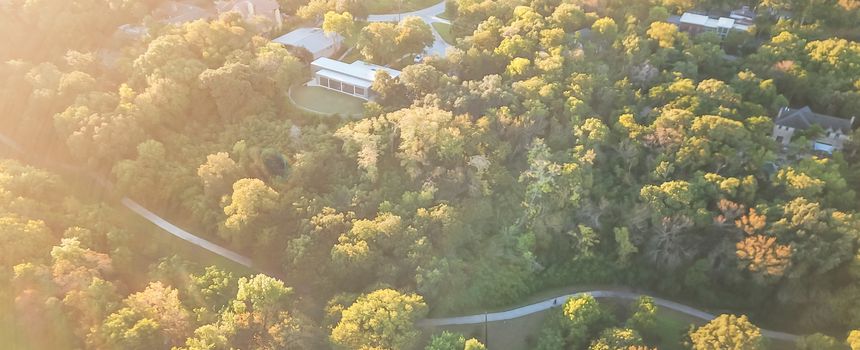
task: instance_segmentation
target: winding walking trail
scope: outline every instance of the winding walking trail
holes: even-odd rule
[[[124,196],[121,200],[121,204],[142,218],[154,224],[163,230],[179,238],[227,259],[244,266],[252,269],[256,269],[251,259],[188,232],[171,223],[147,209],[133,200]],[[71,171],[78,171],[93,179],[102,187],[108,190],[113,189],[113,184],[100,176],[93,174],[85,169],[49,159],[41,156],[42,161],[52,164],[56,167]],[[17,153],[24,155],[29,153],[10,137],[0,133],[0,143],[8,147]]]
[[[478,324],[488,322],[510,320],[544,311],[557,306],[563,305],[567,299],[583,295],[590,295],[596,298],[634,300],[645,295],[628,291],[614,290],[595,290],[563,295],[525,306],[500,312],[455,317],[426,319],[418,321],[418,325],[426,327],[439,326]],[[190,243],[249,268],[255,268],[251,259],[188,232],[162,218],[126,196],[121,201],[123,205],[138,215],[167,232]],[[656,305],[697,318],[708,321],[715,319],[715,315],[675,302],[660,298],[652,297]],[[786,341],[796,341],[797,335],[781,332],[762,329],[761,334],[768,338]],[[0,143],[19,153],[26,154],[25,150],[12,139],[0,133]],[[109,182],[82,169],[77,169],[85,172],[95,179],[102,186],[109,188],[113,186]],[[61,163],[57,165],[66,168],[72,167]],[[46,159],[49,163],[57,163],[53,161]]]
[[[125,196],[121,201],[123,205],[143,218],[159,227],[165,231],[177,237],[220,256],[249,268],[254,268],[253,263],[251,259],[202,238],[194,235],[176,226],[145,208],[136,202]]]
[[[515,319],[563,305],[570,298],[589,294],[595,298],[633,300],[646,295],[627,291],[613,290],[595,290],[563,295],[529,305],[501,312],[444,318],[425,319],[418,322],[419,326],[429,327],[434,326],[464,325]],[[715,315],[679,303],[664,299],[653,297],[655,305],[707,321],[714,319]],[[764,337],[780,340],[794,342],[799,336],[787,333],[762,329],[761,332]]]

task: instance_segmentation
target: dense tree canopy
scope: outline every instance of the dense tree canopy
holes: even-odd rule
[[[0,107],[0,132],[19,142],[33,160],[54,167],[59,176],[12,161],[0,161],[0,315],[0,334],[20,334],[21,348],[97,348],[184,349],[378,348],[479,349],[484,346],[469,336],[442,332],[423,344],[414,323],[421,318],[518,303],[531,292],[571,285],[625,285],[714,309],[748,314],[754,323],[811,335],[800,340],[798,347],[825,348],[857,343],[860,320],[860,224],[855,189],[860,186],[857,139],[830,155],[812,152],[809,143],[828,130],[799,131],[788,148],[779,146],[769,135],[779,108],[809,106],[817,112],[848,119],[860,110],[859,6],[850,1],[768,1],[750,4],[759,13],[751,32],[689,34],[674,25],[671,16],[694,10],[729,11],[737,5],[723,1],[448,0],[446,5],[456,42],[445,55],[407,64],[434,41],[433,29],[419,17],[404,17],[399,23],[367,22],[367,0],[279,0],[286,31],[317,20],[326,32],[338,32],[362,59],[403,69],[400,77],[377,73],[362,119],[324,117],[293,107],[288,91],[309,80],[309,68],[297,55],[258,32],[258,27],[238,13],[171,25],[149,15],[160,1],[10,1],[0,6]],[[582,296],[555,308],[527,348],[649,348],[678,343],[661,332],[653,299],[614,309]],[[253,265],[284,281],[211,260],[132,220],[115,199],[130,197],[183,228],[253,258]],[[762,334],[745,316],[723,316],[689,334],[693,348],[759,348]],[[135,28],[146,30],[141,36],[126,35]]]

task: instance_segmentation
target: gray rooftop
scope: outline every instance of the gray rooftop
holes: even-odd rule
[[[325,33],[321,28],[299,28],[272,40],[275,42],[291,46],[302,47],[314,54],[318,52],[326,49],[336,42],[340,42],[343,38],[338,33]]]
[[[775,124],[801,130],[806,129],[814,125],[818,125],[825,130],[838,130],[845,134],[851,133],[853,121],[855,119],[845,119],[821,114],[813,112],[808,106],[798,109],[784,108],[780,110],[779,114],[774,121]]]
[[[323,57],[322,57],[312,62],[312,67],[317,70],[325,70],[338,73],[369,82],[374,82],[377,71],[386,71],[393,79],[399,76],[401,72],[393,69],[360,61],[356,61],[350,64],[343,62]]]

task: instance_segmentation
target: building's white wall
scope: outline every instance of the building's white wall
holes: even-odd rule
[[[824,135],[814,140],[814,142],[824,143],[831,145],[838,150],[843,148],[845,142],[849,140],[848,135],[832,132],[828,135],[826,130]],[[772,135],[775,140],[779,141],[781,136],[781,145],[788,145],[791,141],[796,129],[778,125],[774,125]]]
[[[792,137],[795,130],[794,128],[787,127],[778,125],[774,125],[772,135],[774,139],[779,141],[781,136],[781,144],[786,145],[790,143]]]
[[[321,84],[320,79],[321,77],[314,73],[314,77],[312,83],[317,86],[321,87],[337,92],[352,96],[366,100],[369,100],[371,92],[369,88],[364,90],[364,94],[349,93],[338,89],[331,88],[325,85]],[[335,81],[334,79],[326,78],[330,80]],[[342,81],[341,84],[345,84]]]
[[[340,47],[340,43],[335,40],[332,40],[329,46],[324,49],[312,53],[315,60],[322,57],[331,58],[339,51]]]
[[[833,133],[829,136],[825,135],[824,137],[821,137],[816,140],[817,142],[824,143],[834,146],[834,148],[838,150],[843,148],[844,144],[848,139],[848,136],[843,134],[837,134]]]

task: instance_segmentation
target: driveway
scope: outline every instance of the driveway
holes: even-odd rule
[[[445,42],[438,32],[433,28],[432,23],[436,22],[449,24],[451,22],[438,17],[437,16],[445,12],[445,1],[442,1],[430,7],[415,11],[395,14],[373,15],[368,16],[368,22],[398,22],[404,18],[412,16],[421,18],[426,23],[430,26],[435,39],[433,45],[427,48],[426,51],[429,55],[436,55],[444,57],[447,50],[451,45]]]

